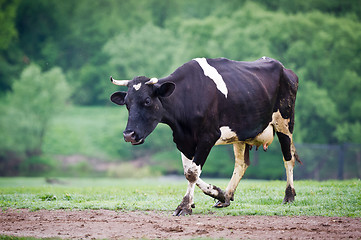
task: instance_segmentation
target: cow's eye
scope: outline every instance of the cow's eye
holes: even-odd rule
[[[149,97],[147,97],[144,102],[145,107],[146,106],[150,106],[152,101],[151,100]]]

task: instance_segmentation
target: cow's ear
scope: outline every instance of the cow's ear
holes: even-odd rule
[[[125,92],[116,92],[112,94],[110,99],[111,99],[112,102],[119,105],[124,105],[125,103],[125,97],[127,93]]]
[[[161,97],[166,97],[170,96],[173,92],[175,88],[175,84],[171,82],[166,82],[162,84],[157,88],[156,92],[157,90],[157,95]]]

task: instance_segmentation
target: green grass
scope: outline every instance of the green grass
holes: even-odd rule
[[[156,179],[77,179],[73,178],[61,179],[62,184],[48,185],[44,178],[0,178],[0,208],[4,209],[11,208],[26,208],[31,210],[48,209],[105,209],[130,211],[137,210],[145,211],[152,210],[172,212],[180,202],[185,192],[187,185],[186,180],[166,179],[162,178]],[[281,205],[284,195],[285,181],[266,181],[242,180],[235,195],[235,200],[228,208],[220,209],[211,208],[215,201],[204,194],[197,188],[195,194],[195,201],[196,207],[193,211],[194,214],[239,215],[260,215],[305,216],[338,216],[361,217],[361,181],[356,179],[343,181],[326,181],[322,182],[312,181],[296,181],[295,185],[297,194],[295,202],[291,204]],[[229,180],[213,179],[206,180],[224,189]]]

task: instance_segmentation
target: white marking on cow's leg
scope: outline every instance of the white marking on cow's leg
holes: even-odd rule
[[[284,134],[289,135],[291,134],[289,130],[289,125],[290,119],[284,119],[281,114],[279,110],[277,112],[273,113],[272,118],[272,123],[276,131],[276,132],[280,132]]]
[[[139,90],[142,84],[141,83],[137,83],[139,84],[133,85],[133,87],[137,92]]]
[[[188,182],[188,185],[186,193],[184,197],[189,199],[188,200],[189,207],[188,205],[187,208],[194,206],[194,192],[196,183],[194,182]]]
[[[224,202],[225,200],[225,198],[224,191],[223,191],[218,187],[214,185],[210,184],[209,184],[205,182],[200,178],[199,177],[196,183],[196,184],[204,193],[205,194],[219,200],[219,201]]]
[[[293,170],[295,163],[294,159],[290,161],[285,161],[287,160],[283,159],[284,160],[285,170],[286,168],[287,182],[287,186],[291,186],[291,188],[294,188],[293,179]]]
[[[199,177],[201,173],[201,167],[197,165],[193,162],[193,160],[188,159],[183,153],[182,156],[182,161],[184,170],[184,174],[186,178],[189,182],[195,183]]]
[[[224,94],[227,99],[228,91],[228,90],[222,76],[219,73],[213,66],[209,65],[209,64],[205,58],[195,58],[194,60],[198,62],[203,71],[205,76],[207,76],[214,81],[218,90]]]
[[[188,159],[183,153],[182,156],[182,161],[184,170],[184,174],[186,178],[188,181],[188,187],[185,196],[184,196],[182,201],[177,208],[173,214],[175,216],[183,215],[187,215],[192,213],[192,208],[194,205],[194,191],[195,185],[201,173],[201,167],[196,165],[193,161],[193,160]]]
[[[214,186],[205,182],[200,178],[199,177],[196,183],[196,184],[204,193],[208,195],[217,196],[218,194],[218,190],[213,187]]]
[[[241,142],[238,142],[233,144],[234,151],[235,157],[235,164],[234,169],[231,180],[230,181],[227,187],[225,192],[225,196],[226,198],[224,203],[220,202],[216,203],[215,207],[226,207],[230,205],[230,201],[233,200],[234,194],[235,191],[246,170],[248,167],[249,163],[249,159],[245,159],[249,157],[248,152],[246,154],[246,144]]]
[[[283,158],[284,163],[286,171],[287,181],[287,186],[285,192],[285,196],[283,202],[283,203],[292,202],[294,201],[294,196],[295,198],[296,194],[294,187],[293,178],[293,170],[295,163],[295,159],[293,156],[292,159],[293,160],[287,161]]]

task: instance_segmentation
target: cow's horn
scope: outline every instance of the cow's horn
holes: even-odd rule
[[[131,80],[116,80],[112,78],[112,77],[111,75],[110,79],[113,84],[121,86],[127,86],[130,81]]]
[[[159,80],[156,78],[151,78],[150,80],[145,83],[145,84],[149,85],[153,85],[157,83]]]

